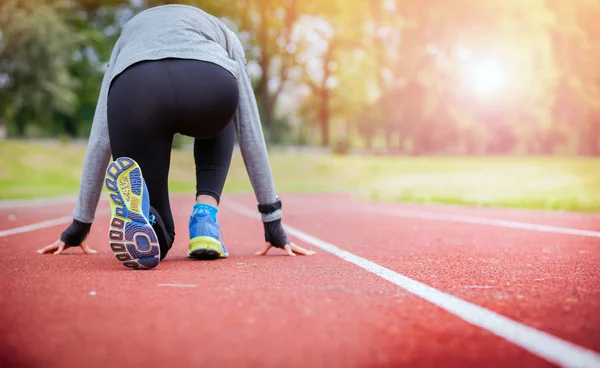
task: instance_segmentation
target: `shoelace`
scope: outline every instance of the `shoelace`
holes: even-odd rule
[[[155,225],[156,221],[156,217],[152,214],[150,214],[149,217],[149,221],[151,225]]]

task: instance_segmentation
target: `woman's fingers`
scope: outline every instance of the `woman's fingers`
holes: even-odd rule
[[[288,256],[295,256],[298,254],[306,256],[311,256],[316,254],[316,252],[303,248],[292,242],[291,242],[282,249],[286,251]],[[266,242],[264,250],[254,253],[256,255],[265,256],[272,247],[271,243]]]
[[[85,254],[97,254],[97,251],[93,249],[91,249],[88,245],[87,240],[84,240],[81,245],[81,248]]]
[[[303,248],[292,242],[288,245],[290,247],[293,252],[303,255],[307,256],[311,256],[316,254],[316,252]]]
[[[291,245],[290,244],[292,243],[285,245],[284,249],[285,249],[289,256],[296,256],[296,255],[292,249]]]
[[[57,255],[58,255],[62,253],[64,251],[65,247],[65,243],[61,241],[59,241],[58,249],[52,254]]]
[[[43,254],[52,253],[56,255],[60,254],[67,248],[66,244],[59,239],[55,242],[43,248],[36,251],[39,254]],[[97,251],[89,247],[85,239],[80,246],[82,250],[85,254],[97,254]]]
[[[269,251],[272,246],[270,243],[266,242],[265,244],[265,248],[261,251],[256,252],[255,255],[263,256],[266,255],[268,251]]]
[[[37,250],[38,255],[39,254],[43,254],[55,251],[59,246],[61,242],[62,241],[58,240],[57,241],[41,249]]]

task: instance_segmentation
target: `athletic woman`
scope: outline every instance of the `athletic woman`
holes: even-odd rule
[[[173,138],[176,133],[194,137],[194,155],[196,170],[196,199],[189,222],[189,256],[196,258],[224,258],[229,254],[221,239],[221,231],[217,218],[218,207],[232,156],[236,132],[244,162],[256,197],[264,228],[266,247],[257,255],[265,255],[272,246],[285,249],[289,255],[311,255],[315,253],[290,242],[281,224],[281,202],[276,194],[256,101],[247,71],[244,49],[236,35],[219,19],[195,7],[184,5],[165,5],[142,11],[128,22],[114,48],[103,80],[86,153],[78,200],[73,213],[73,221],[57,241],[37,252],[60,254],[65,248],[80,246],[85,253],[95,253],[86,242],[95,214],[103,185],[108,189],[111,211],[109,243],[118,260],[129,268],[154,268],[166,255],[174,242],[175,230],[168,194],[168,176]],[[114,161],[108,164],[112,154]]]

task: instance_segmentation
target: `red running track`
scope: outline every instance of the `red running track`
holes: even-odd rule
[[[127,270],[115,259],[105,241],[109,215],[103,202],[89,242],[100,254],[86,257],[76,248],[61,256],[39,256],[35,250],[57,239],[65,224],[17,233],[8,230],[70,215],[73,202],[12,208],[0,205],[0,289],[0,367],[104,367],[108,366],[193,367],[355,367],[510,366],[529,367],[552,366],[599,366],[600,340],[600,234],[577,235],[462,222],[464,217],[494,219],[595,231],[600,230],[600,216],[522,211],[357,202],[345,195],[285,195],[285,224],[301,232],[302,238],[291,236],[299,243],[318,252],[316,257],[287,257],[276,251],[264,258],[252,255],[263,246],[261,222],[237,210],[241,204],[255,212],[252,196],[230,196],[223,201],[220,218],[231,258],[206,262],[187,260],[187,220],[192,206],[187,195],[172,198],[178,235],[173,249],[157,269],[146,271]],[[329,243],[387,269],[390,274],[401,275],[434,288],[443,298],[440,307],[358,265],[318,248]],[[501,337],[486,327],[487,317],[480,324],[467,322],[446,304],[451,296],[484,308],[484,318],[491,311],[490,324],[503,316],[526,329],[520,338]],[[538,331],[555,338],[549,345],[538,339]],[[448,215],[443,219],[422,218],[422,212]],[[511,329],[501,323],[500,334]]]

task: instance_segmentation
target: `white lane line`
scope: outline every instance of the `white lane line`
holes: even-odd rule
[[[493,226],[537,231],[544,232],[583,236],[600,238],[600,231],[582,230],[578,229],[522,222],[479,217],[450,214],[437,213],[424,211],[390,210],[372,209],[376,213],[408,218],[412,218],[428,220],[457,222]]]
[[[412,293],[469,323],[488,331],[554,364],[566,367],[600,367],[600,355],[595,352],[522,324],[484,308],[445,293],[386,268],[376,263],[339,248],[333,244],[321,240],[289,225],[285,225],[286,232],[302,240],[368,271]],[[244,206],[229,202],[228,207],[241,214],[251,218],[260,219],[256,212],[251,210]]]
[[[158,284],[159,287],[196,287],[196,284]]]
[[[69,215],[54,219],[31,224],[11,229],[5,230],[0,230],[0,238],[3,237],[37,230],[56,226],[59,225],[70,223],[73,219],[72,215]],[[110,211],[106,209],[97,212],[96,216],[104,215],[110,213]]]
[[[51,220],[45,221],[23,226],[11,229],[5,230],[0,231],[0,237],[3,237],[16,234],[28,232],[41,229],[69,223],[73,220],[72,216],[66,216],[58,218]]]

